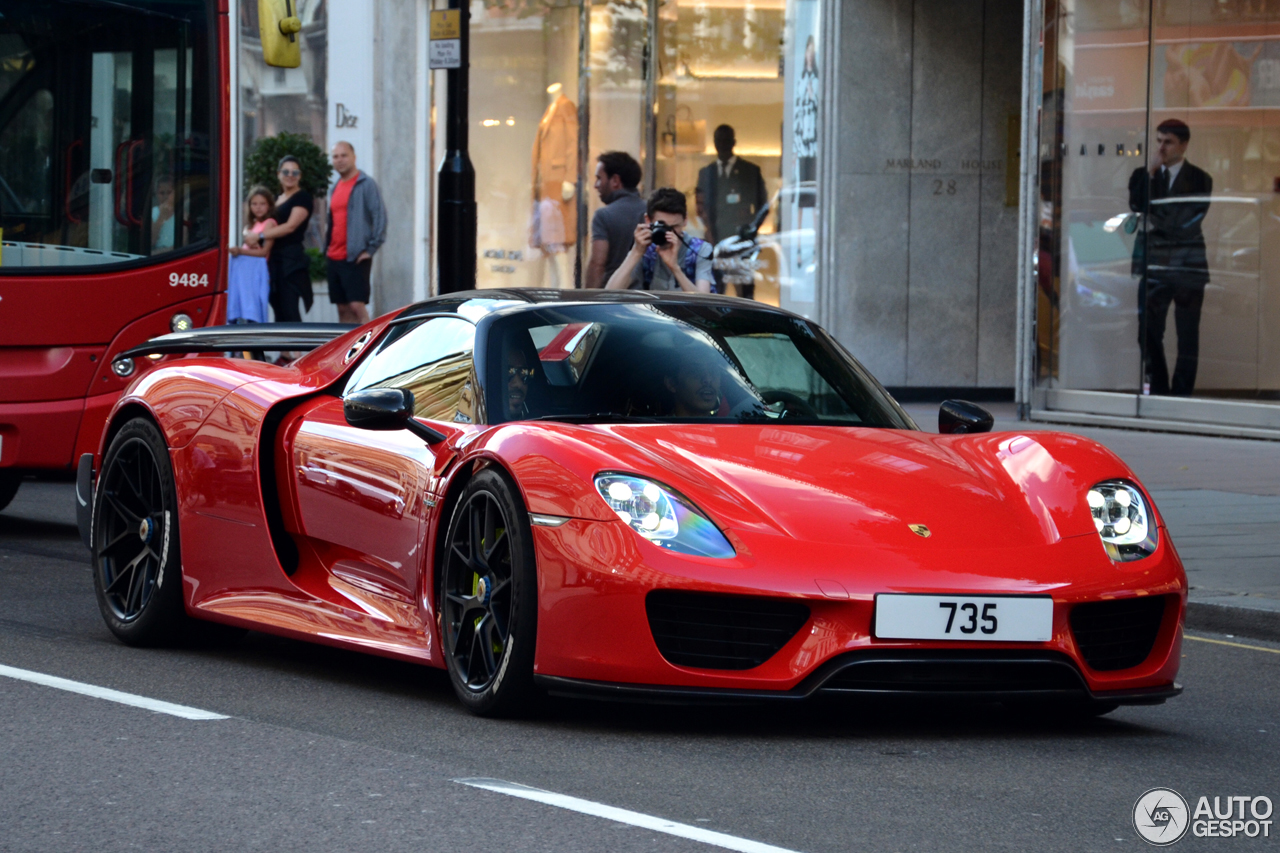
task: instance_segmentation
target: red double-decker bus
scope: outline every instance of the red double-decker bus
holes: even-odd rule
[[[159,334],[222,322],[225,312],[229,84],[226,5],[208,0],[5,0],[0,10],[0,508],[7,505],[27,473],[71,472],[80,453],[95,450],[107,412],[124,387],[152,364],[145,359],[119,359],[120,352]]]

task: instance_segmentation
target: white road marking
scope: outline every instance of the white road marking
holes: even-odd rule
[[[796,853],[790,850],[648,815],[497,779],[467,778],[452,780],[464,785],[542,803],[548,805],[672,835],[743,853]]]
[[[23,669],[0,665],[0,676],[11,678],[157,712],[192,720],[214,720],[229,719],[228,716],[200,709],[149,698]]]

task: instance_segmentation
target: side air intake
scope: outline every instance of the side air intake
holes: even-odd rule
[[[646,599],[646,609],[652,633],[661,655],[674,665],[704,669],[745,670],[759,666],[779,651],[808,621],[810,610],[804,603],[790,600],[709,594],[666,590],[650,592]]]
[[[1168,596],[1148,596],[1121,600],[1094,602],[1077,605],[1072,609],[1069,620],[1077,644],[1089,667],[1096,671],[1111,671],[1131,668],[1143,663],[1151,652],[1162,622]]]

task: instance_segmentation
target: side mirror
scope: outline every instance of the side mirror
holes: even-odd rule
[[[976,404],[961,400],[946,400],[941,404],[939,412],[939,432],[943,434],[967,434],[988,432],[993,428],[994,419],[991,413]]]
[[[414,418],[415,402],[413,393],[406,389],[376,388],[357,391],[344,398],[343,409],[346,422],[356,428],[380,431],[406,429],[430,445],[438,443],[446,439],[445,435],[421,423]]]

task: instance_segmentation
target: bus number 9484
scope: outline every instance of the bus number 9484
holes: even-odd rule
[[[172,287],[207,287],[209,283],[207,274],[189,273],[178,274],[177,272],[169,274],[169,285]]]

